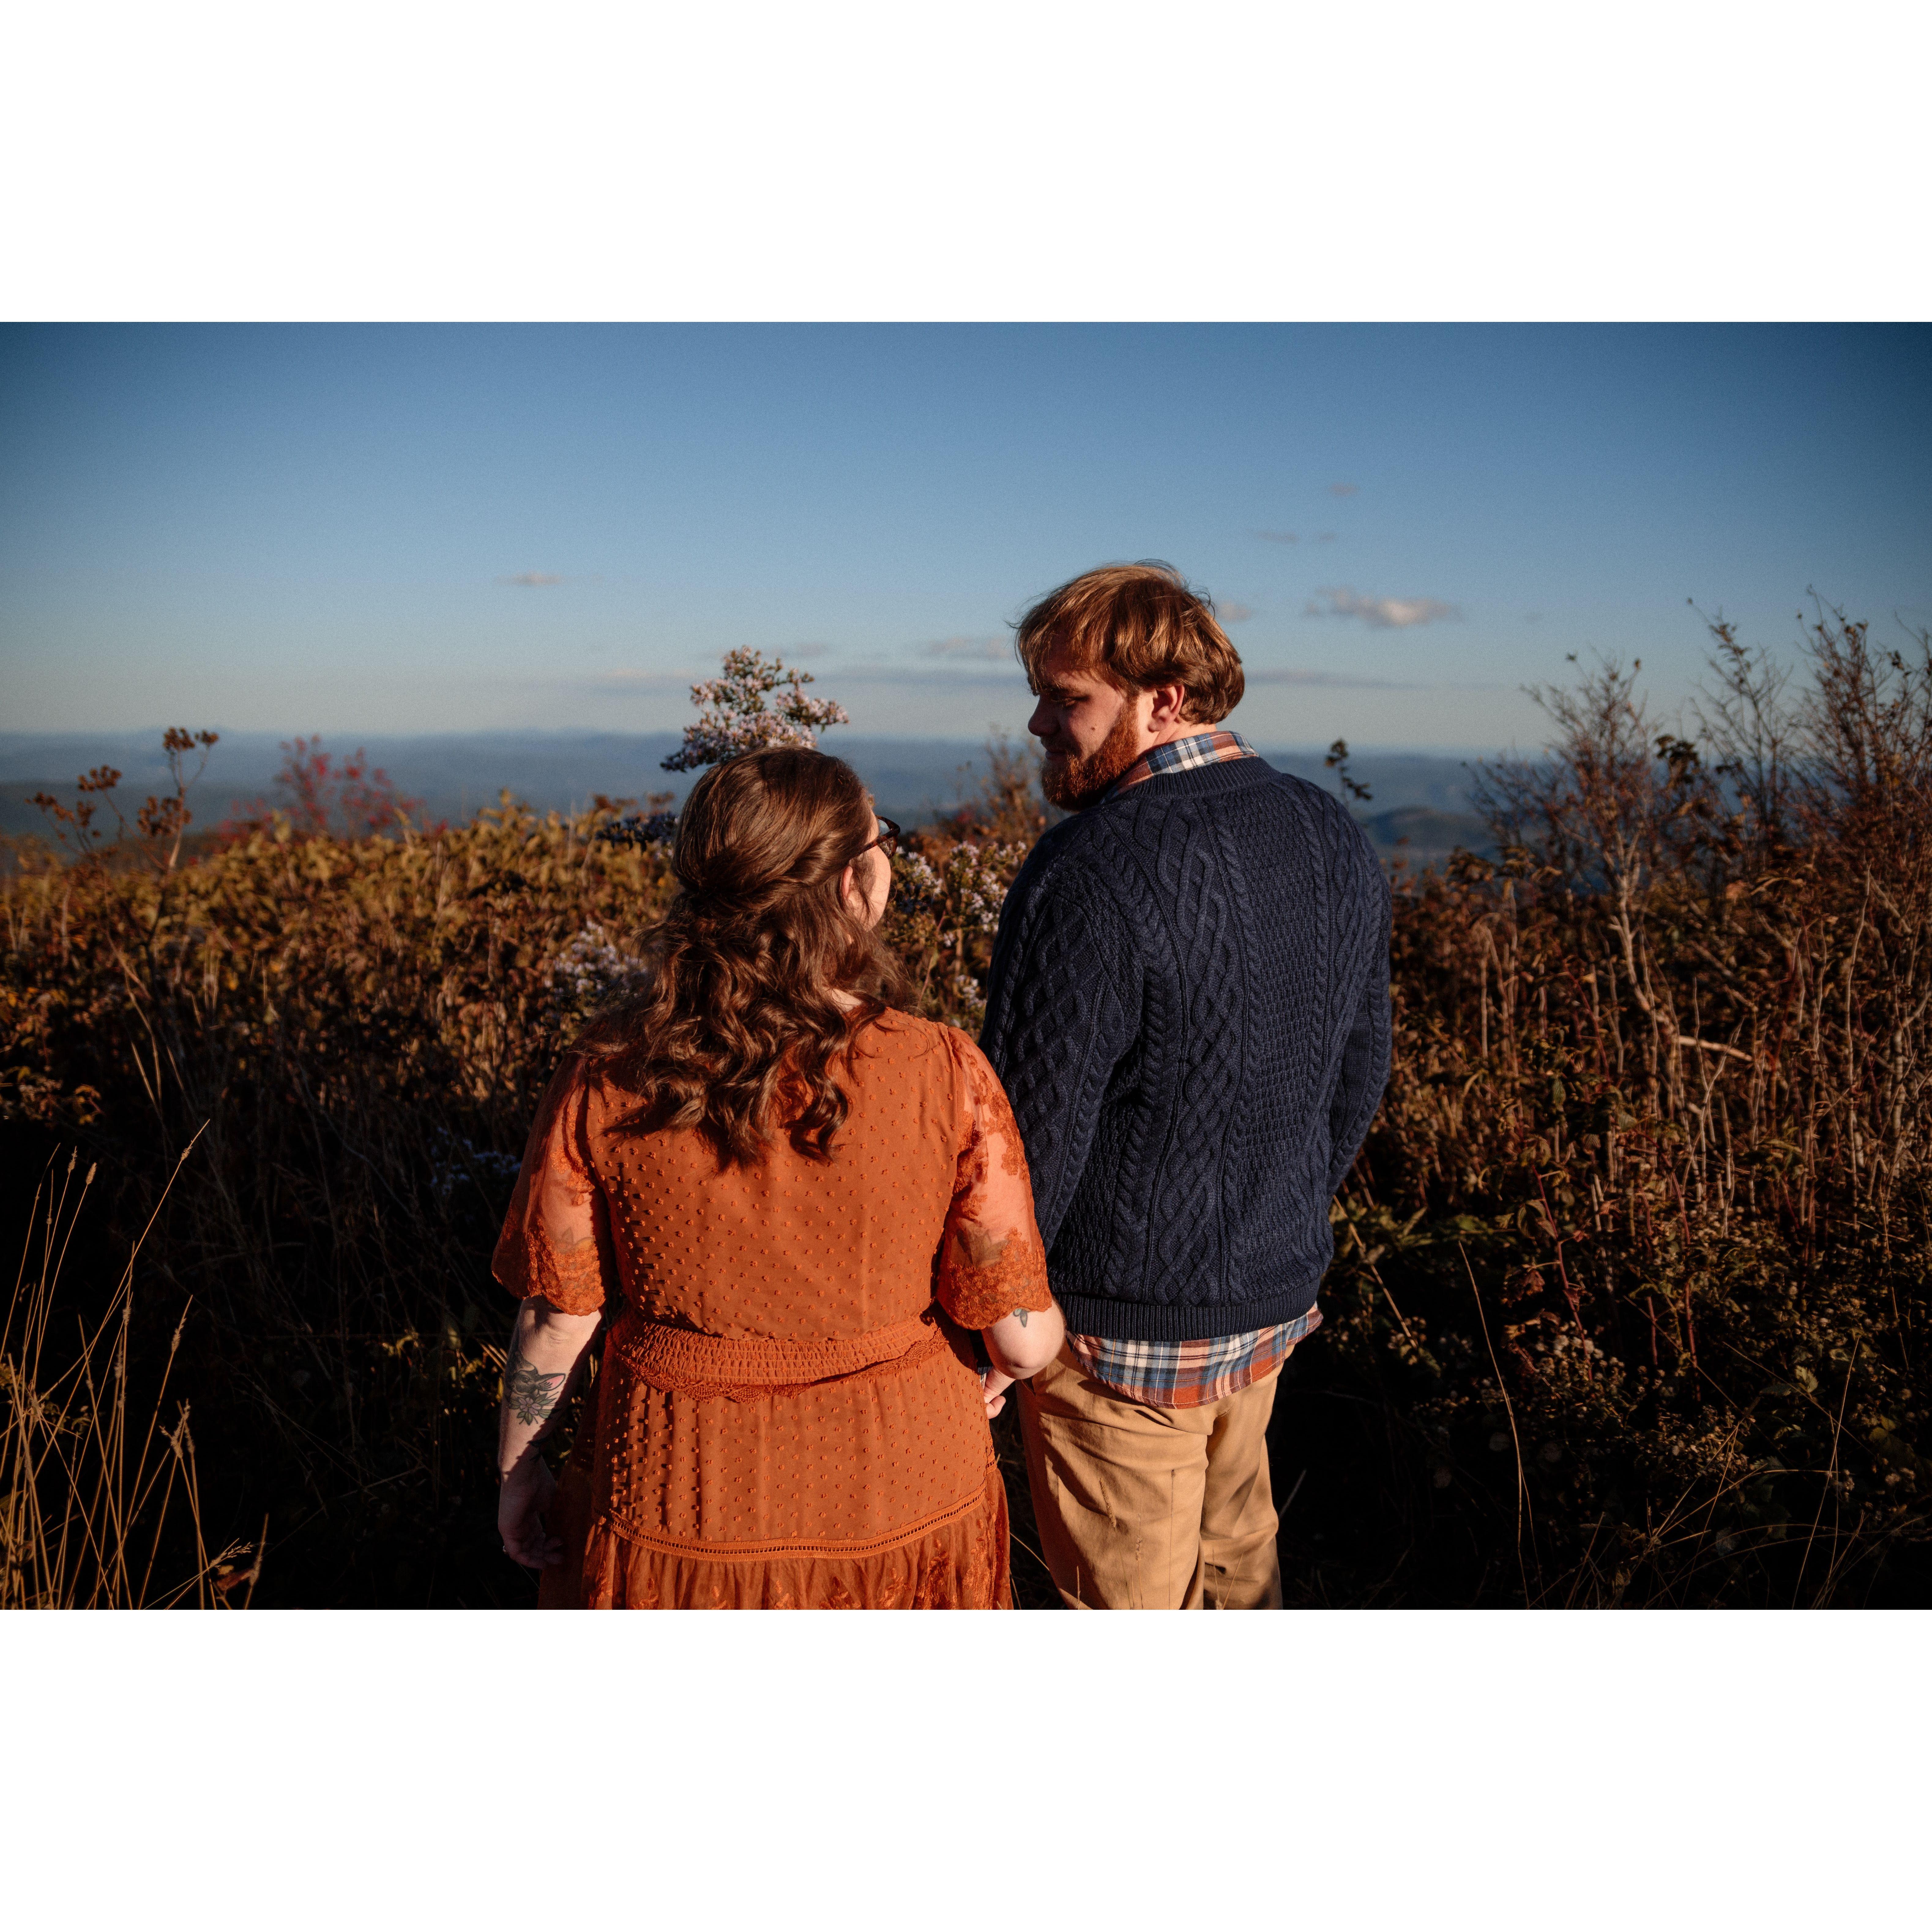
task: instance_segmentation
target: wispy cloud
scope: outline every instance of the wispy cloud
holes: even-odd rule
[[[561,575],[536,572],[527,572],[500,578],[499,581],[506,584],[521,587],[543,587],[559,585],[565,580]]]
[[[1373,628],[1408,628],[1441,620],[1460,619],[1462,614],[1457,606],[1432,597],[1373,597],[1359,595],[1351,587],[1323,587],[1318,595],[1328,600],[1326,606],[1312,599],[1305,608],[1305,616],[1358,618]]]
[[[1292,544],[1300,541],[1298,533],[1294,531],[1262,530],[1255,531],[1252,534],[1262,539],[1282,544]]]
[[[1337,497],[1347,497],[1358,494],[1359,485],[1347,482],[1335,482],[1328,486],[1328,494]]]
[[[919,647],[922,655],[933,657],[956,658],[992,662],[1011,658],[1012,648],[1011,638],[1004,634],[984,637],[955,636],[928,642]]]
[[[1023,692],[1026,688],[1023,673],[1008,650],[998,661],[951,656],[934,661],[923,653],[911,658],[857,657],[841,660],[833,670],[820,674],[824,694],[837,698],[850,686],[879,684],[937,690],[945,688],[983,689],[1010,687]]]
[[[1245,680],[1248,686],[1273,686],[1406,691],[1493,691],[1502,687],[1486,683],[1387,680],[1352,674],[1288,668],[1280,668],[1244,666]]]
[[[776,654],[783,662],[817,660],[829,655],[836,649],[831,644],[818,641],[812,641],[785,646]]]
[[[1216,604],[1216,614],[1224,624],[1244,622],[1256,615],[1253,608],[1238,602],[1228,602]]]
[[[1319,543],[1325,544],[1336,541],[1339,532],[1331,530],[1318,532],[1316,540]]]
[[[626,668],[598,672],[585,681],[593,688],[614,691],[688,691],[692,683],[705,674],[688,671],[668,671]]]
[[[1249,685],[1279,685],[1379,689],[1413,689],[1420,688],[1412,682],[1296,668],[1260,668],[1244,666],[1245,682]]]

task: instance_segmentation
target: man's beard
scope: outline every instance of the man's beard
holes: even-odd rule
[[[1042,788],[1049,802],[1068,811],[1079,811],[1093,805],[1138,758],[1136,706],[1131,700],[1124,702],[1117,720],[1100,746],[1087,757],[1048,755],[1041,775]]]

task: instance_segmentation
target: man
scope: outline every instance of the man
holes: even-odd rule
[[[1083,1606],[1279,1607],[1281,1590],[1264,1436],[1282,1361],[1318,1322],[1316,1289],[1333,1251],[1328,1210],[1378,1106],[1389,1061],[1388,886],[1364,835],[1334,797],[1263,762],[1235,733],[1214,729],[1244,693],[1240,663],[1206,601],[1165,564],[1094,570],[1054,591],[1022,620],[1016,643],[1038,704],[1028,727],[1043,746],[1046,795],[1075,815],[1047,832],[1014,882],[998,927],[982,1044],[1005,1084],[1023,1135],[1052,1285],[1070,1331],[1059,1358],[1019,1393],[1031,1492],[1048,1565],[1065,1600]]]

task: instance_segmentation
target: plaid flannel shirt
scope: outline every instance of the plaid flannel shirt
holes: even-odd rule
[[[1319,1310],[1313,1309],[1291,1322],[1228,1336],[1170,1342],[1131,1340],[1069,1334],[1066,1345],[1084,1371],[1111,1391],[1130,1402],[1170,1408],[1207,1406],[1250,1385],[1278,1368],[1296,1343],[1322,1324]],[[1238,734],[1217,729],[1153,747],[1135,761],[1108,789],[1106,798],[1168,772],[1258,755]]]
[[[1070,1334],[1066,1338],[1069,1349],[1084,1372],[1111,1392],[1130,1402],[1167,1408],[1208,1406],[1250,1385],[1277,1369],[1297,1342],[1322,1324],[1319,1310],[1312,1310],[1292,1322],[1230,1336],[1172,1342],[1129,1340]]]
[[[1216,730],[1151,747],[1137,758],[1109,788],[1102,799],[1108,799],[1133,786],[1167,772],[1203,767],[1214,764],[1258,755],[1240,735],[1231,730]]]

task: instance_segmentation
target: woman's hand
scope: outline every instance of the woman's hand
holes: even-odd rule
[[[987,1418],[989,1420],[1000,1414],[1005,1405],[1005,1391],[1014,1385],[1014,1378],[998,1368],[989,1366],[980,1372]]]
[[[536,1569],[552,1566],[562,1560],[562,1542],[546,1528],[543,1517],[556,1490],[556,1480],[542,1456],[532,1448],[514,1469],[502,1478],[500,1489],[498,1526],[506,1554],[524,1567]]]

